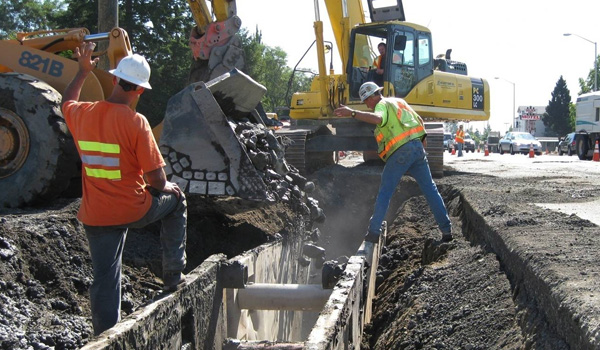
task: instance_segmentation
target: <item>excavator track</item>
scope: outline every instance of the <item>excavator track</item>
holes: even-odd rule
[[[297,130],[294,132],[284,134],[291,140],[291,143],[287,146],[285,155],[287,162],[297,168],[300,173],[305,174],[306,172],[306,141],[308,133],[308,130]]]

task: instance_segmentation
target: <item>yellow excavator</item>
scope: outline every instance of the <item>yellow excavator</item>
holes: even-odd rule
[[[425,27],[417,24],[406,22],[402,1],[367,0],[371,22],[367,23],[362,0],[324,0],[342,65],[342,75],[326,69],[326,53],[323,36],[323,23],[320,18],[318,1],[314,1],[316,18],[314,24],[318,57],[318,74],[313,81],[309,92],[294,92],[290,107],[290,116],[295,125],[277,132],[292,138],[295,142],[286,153],[287,161],[304,171],[309,171],[333,160],[336,151],[376,151],[376,144],[372,134],[373,126],[348,118],[333,117],[333,110],[341,104],[348,105],[355,109],[365,109],[358,96],[359,87],[366,81],[374,81],[382,86],[384,95],[404,98],[426,122],[428,131],[427,148],[430,165],[434,176],[443,176],[443,121],[487,121],[490,116],[489,86],[486,80],[468,76],[466,64],[451,60],[450,51],[434,58],[431,31]],[[373,64],[376,57],[375,50],[380,43],[384,43],[386,49],[383,62],[384,74],[379,77]]]

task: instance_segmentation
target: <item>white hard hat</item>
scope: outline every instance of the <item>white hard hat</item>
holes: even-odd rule
[[[123,79],[133,84],[141,86],[150,90],[151,88],[149,81],[151,70],[149,65],[144,57],[138,54],[133,54],[125,57],[120,61],[116,69],[108,71],[115,76]]]
[[[373,82],[364,82],[359,89],[359,96],[362,102],[366,101],[365,100],[376,92],[382,90],[383,88],[378,86],[378,85]]]

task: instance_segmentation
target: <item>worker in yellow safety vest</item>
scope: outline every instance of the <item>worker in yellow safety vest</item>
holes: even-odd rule
[[[456,142],[458,152],[457,155],[458,157],[462,157],[463,155],[462,151],[464,147],[464,139],[465,135],[462,123],[459,127],[458,131],[456,133],[455,140],[455,144]]]
[[[335,116],[355,118],[364,122],[376,125],[374,133],[378,146],[378,152],[380,157],[385,163],[379,190],[365,240],[377,244],[380,240],[381,228],[392,196],[403,175],[407,173],[413,177],[419,186],[431,209],[442,235],[442,242],[452,241],[452,226],[444,203],[431,174],[423,144],[427,135],[421,117],[401,98],[384,98],[381,94],[381,88],[372,82],[366,82],[360,87],[359,92],[360,99],[372,112],[358,111],[342,105],[334,111]]]

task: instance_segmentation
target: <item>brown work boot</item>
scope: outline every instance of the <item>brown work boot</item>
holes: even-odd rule
[[[180,285],[181,285],[186,281],[185,276],[183,273],[179,272],[165,272],[163,278],[163,291],[168,293],[176,291]]]

